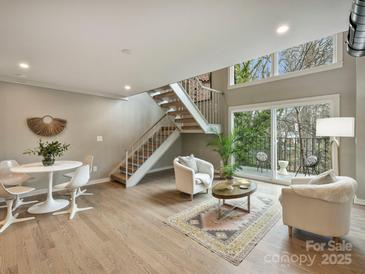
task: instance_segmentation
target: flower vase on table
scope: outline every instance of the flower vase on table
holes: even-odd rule
[[[49,156],[43,158],[42,163],[44,166],[52,166],[54,164],[55,160],[55,158],[51,156],[47,155]]]

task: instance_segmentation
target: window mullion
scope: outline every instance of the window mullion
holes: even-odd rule
[[[273,68],[271,77],[272,76],[276,76],[279,75],[278,70],[278,52],[274,52],[276,53],[272,53],[272,64]]]
[[[231,66],[229,69],[229,85],[232,86],[236,84],[235,81],[235,73],[234,66]]]
[[[277,109],[275,108],[271,108],[271,167],[272,179],[275,181],[277,178]]]

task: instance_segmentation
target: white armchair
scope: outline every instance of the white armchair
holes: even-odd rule
[[[283,218],[283,223],[288,226],[290,238],[292,235],[292,229],[296,228],[300,229],[324,236],[329,236],[335,239],[348,233],[350,225],[351,210],[357,185],[356,181],[349,177],[337,177],[335,182],[327,184],[317,185],[308,183],[312,178],[292,178],[292,187],[283,188],[280,198],[279,197],[282,206]]]
[[[177,190],[191,195],[191,200],[193,200],[193,195],[197,193],[204,192],[208,193],[208,191],[212,184],[214,177],[214,168],[212,164],[208,162],[201,159],[196,158],[197,167],[198,171],[196,172],[191,168],[184,165],[179,162],[179,158],[174,158],[174,166],[176,185]]]

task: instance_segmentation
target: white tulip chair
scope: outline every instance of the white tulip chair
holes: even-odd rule
[[[19,195],[28,193],[34,190],[34,188],[23,186],[16,186],[8,188],[5,188],[3,184],[0,184],[0,198],[1,198],[5,199],[7,210],[7,214],[4,220],[0,221],[1,228],[0,229],[0,233],[4,232],[11,224],[26,221],[35,219],[35,217],[19,218],[17,218],[19,214],[19,213],[13,215],[13,211],[12,209],[14,201],[19,197]]]
[[[14,160],[8,160],[4,161],[0,161],[0,183],[7,187],[14,186],[20,186],[24,183],[31,179],[32,178],[28,175],[24,173],[13,173],[11,172],[11,168],[19,166],[19,164]],[[13,206],[13,210],[16,210],[19,206],[38,202],[39,201],[29,201],[25,202],[20,198],[20,194],[16,196],[15,202]]]
[[[85,165],[89,165],[89,171],[91,177],[92,168],[93,166],[94,156],[92,155],[87,155],[83,160],[83,164]],[[86,189],[83,190],[82,191],[80,187],[77,191],[77,196],[84,195],[93,195],[93,193],[88,193]],[[73,177],[75,172],[71,172],[63,175],[66,177],[71,178]]]
[[[64,211],[61,211],[53,213],[53,215],[66,214],[70,214],[69,218],[70,220],[74,218],[74,217],[77,212],[91,209],[94,207],[79,208],[77,205],[76,200],[77,196],[77,192],[80,187],[85,186],[88,182],[90,178],[89,167],[89,165],[85,165],[78,168],[77,169],[72,177],[70,182],[63,183],[55,186],[56,189],[68,189],[72,191],[71,198],[71,204],[70,208]]]

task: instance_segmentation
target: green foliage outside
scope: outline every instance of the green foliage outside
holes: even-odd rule
[[[239,63],[239,64],[234,65],[234,84],[241,84],[256,80],[267,78],[274,74],[273,69],[273,56],[276,55],[277,63],[274,65],[277,66],[277,73],[280,75],[288,73],[307,69],[333,63],[334,49],[334,40],[332,36],[327,37],[312,41],[290,48],[281,51],[274,54],[267,55]]]
[[[234,76],[235,84],[245,83],[254,80],[263,79],[269,77],[271,72],[271,59],[270,55],[266,55],[268,56],[259,57],[259,58],[243,62],[239,64],[234,65]]]
[[[307,156],[313,155],[317,156],[320,160],[318,168],[320,172],[327,170],[331,167],[330,152],[330,143],[328,138],[320,138],[316,137],[316,119],[329,117],[330,113],[330,109],[328,104],[317,104],[315,105],[301,106],[281,108],[276,109],[277,129],[277,152],[278,160],[285,160],[289,161],[288,171],[295,171]],[[247,166],[256,167],[256,156],[257,152],[265,152],[270,160],[271,148],[271,110],[264,110],[262,111],[251,111],[235,113],[234,118],[235,131],[237,135],[234,154],[236,163],[242,166]]]
[[[235,128],[237,135],[237,140],[236,145],[235,158],[236,162],[241,165],[256,166],[255,154],[260,150],[265,152],[270,156],[270,148],[271,144],[270,137],[271,117],[271,113],[268,109],[267,111],[260,111],[240,112],[234,114],[234,122]]]

